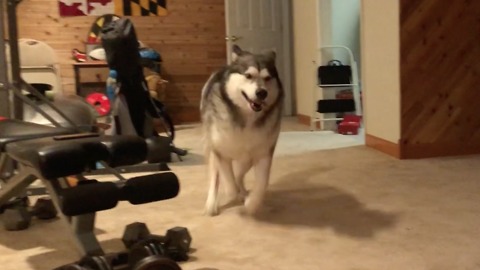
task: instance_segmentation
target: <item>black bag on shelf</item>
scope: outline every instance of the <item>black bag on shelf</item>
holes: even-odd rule
[[[324,100],[318,100],[317,103],[317,112],[322,113],[327,113],[346,112],[350,112],[355,111],[355,103],[353,99],[326,99]]]
[[[323,85],[338,84],[351,84],[351,67],[348,65],[343,65],[341,61],[337,60],[331,60],[324,66],[319,66],[317,70],[318,83]]]

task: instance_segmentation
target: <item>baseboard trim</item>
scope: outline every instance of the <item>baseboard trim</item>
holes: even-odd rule
[[[177,107],[171,106],[173,107],[168,107],[168,112],[172,118],[172,120],[174,124],[178,124],[195,123],[200,121],[200,116],[199,109],[196,107]]]
[[[480,154],[480,144],[471,144],[449,143],[419,144],[415,144],[411,145],[407,144],[397,144],[374,136],[366,133],[365,140],[366,146],[370,147],[398,159],[419,159],[440,157],[473,155]]]
[[[297,118],[298,122],[304,125],[310,126],[311,124],[311,117],[307,115],[299,114],[297,114]],[[316,122],[316,128],[319,129],[320,127],[320,123],[318,122]]]
[[[401,158],[401,154],[400,147],[398,144],[379,138],[369,134],[365,134],[365,142],[366,146],[370,147],[386,154],[396,158],[399,159]]]
[[[439,157],[456,156],[475,155],[480,154],[480,143],[474,144],[448,143],[420,144],[398,144],[369,134],[365,134],[365,146],[372,148],[398,159],[418,159]],[[310,126],[310,116],[299,114],[297,114],[297,119],[299,123]],[[316,123],[318,128],[320,128],[320,123]]]
[[[472,144],[450,143],[436,143],[432,144],[412,144],[414,145],[405,144],[401,145],[401,157],[404,159],[415,159],[430,158],[439,157],[456,156],[473,155],[480,154],[480,144]]]

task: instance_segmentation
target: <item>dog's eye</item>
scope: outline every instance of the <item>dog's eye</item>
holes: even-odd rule
[[[248,79],[252,79],[253,76],[251,74],[247,73],[246,72],[245,77]]]
[[[268,82],[273,78],[271,76],[268,76],[264,78],[265,83],[266,82]]]

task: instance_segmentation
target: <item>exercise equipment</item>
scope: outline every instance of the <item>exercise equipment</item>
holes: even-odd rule
[[[135,223],[128,224],[125,228],[124,233],[122,237],[122,241],[124,245],[127,249],[131,248],[134,244],[142,240],[144,240],[148,238],[151,234],[146,224],[142,222],[133,222]]]
[[[132,270],[128,265],[128,252],[120,252],[118,253],[111,253],[103,255],[95,256],[86,256],[75,262],[58,267],[57,267],[52,270],[115,270]]]
[[[90,94],[84,99],[86,100],[88,104],[92,105],[100,116],[105,116],[110,112],[111,106],[109,98],[104,94],[102,93],[95,92]]]
[[[99,115],[95,107],[79,96],[73,95],[66,95],[64,96],[57,96],[55,100],[49,101],[60,111],[73,122],[75,126],[85,132],[96,131],[97,127],[97,119]],[[63,116],[58,114],[50,105],[39,99],[34,95],[31,94],[27,96],[34,104],[57,122],[60,126],[67,127],[72,126]],[[25,106],[23,113],[23,121],[56,127],[50,121],[37,111],[37,109],[31,106]]]
[[[172,198],[178,194],[179,189],[178,180],[172,172],[165,172],[165,179],[161,173],[154,176],[138,177],[131,182],[126,179],[113,182],[98,182],[86,180],[82,180],[74,187],[68,187],[64,178],[68,176],[81,174],[85,169],[100,161],[104,161],[106,166],[112,167],[137,163],[145,160],[147,153],[147,147],[144,139],[136,136],[104,136],[80,133],[80,134],[55,135],[48,137],[20,140],[16,137],[9,141],[4,140],[4,144],[0,145],[11,158],[22,165],[22,169],[16,177],[7,181],[0,191],[0,206],[20,193],[36,179],[41,179],[60,214],[61,218],[69,225],[81,253],[95,255],[102,254],[102,250],[93,232],[95,212],[114,208],[120,200],[129,200],[136,204],[149,202]],[[10,122],[15,120],[3,120],[0,124]],[[149,195],[143,199],[142,193]]]
[[[127,249],[133,250],[139,247],[139,245],[141,250],[144,246],[154,246],[156,253],[176,261],[186,261],[189,259],[189,255],[192,238],[187,228],[178,226],[168,229],[165,235],[161,235],[151,234],[146,224],[141,222],[134,222],[126,226],[122,237],[122,241]]]
[[[117,72],[116,81],[120,86],[114,104],[113,118],[115,119],[112,130],[116,134],[134,134],[146,138],[159,137],[158,128],[154,123],[165,126],[164,128],[170,141],[166,146],[166,150],[177,155],[181,160],[181,156],[188,154],[185,150],[177,148],[173,143],[174,127],[164,105],[151,97],[143,71],[142,59],[146,59],[139,52],[139,42],[137,38],[134,26],[128,18],[121,18],[104,25],[101,31],[101,42],[106,54],[106,60],[109,68]]]
[[[51,199],[47,197],[41,197],[43,198],[38,198],[31,211],[31,214],[39,219],[43,219],[45,220],[52,219],[56,217],[58,213]]]
[[[0,42],[0,115],[6,117],[0,123],[0,172],[9,174],[0,181],[0,208],[9,205],[13,200],[25,198],[33,194],[30,185],[39,179],[44,189],[42,195],[48,194],[57,211],[58,218],[67,226],[70,235],[69,239],[76,245],[81,258],[106,255],[94,233],[96,212],[108,210],[116,206],[119,201],[128,201],[132,204],[140,204],[169,199],[176,197],[180,189],[178,179],[172,171],[128,179],[121,175],[118,168],[137,164],[144,162],[148,155],[148,146],[145,139],[137,135],[102,135],[95,132],[83,130],[63,112],[36,89],[21,78],[18,55],[16,20],[16,6],[20,1],[8,0],[0,3],[0,34],[4,35],[4,8],[7,7],[8,23],[8,38]],[[52,125],[43,125],[36,123],[30,123],[23,120],[22,109],[24,104],[28,104],[49,121]],[[96,168],[99,163],[109,174],[116,176],[117,180],[99,182],[85,177],[86,173]],[[65,121],[63,125],[24,94],[24,90],[41,101]],[[5,58],[5,40],[11,43],[9,47],[11,59],[8,67]],[[74,185],[70,185],[67,179],[74,174],[79,181]],[[23,218],[25,211],[18,217]],[[10,77],[7,71],[11,71]]]
[[[167,252],[164,247],[163,243],[159,240],[154,238],[150,238],[139,242],[133,245],[130,250],[128,258],[128,264],[132,269],[137,270],[157,269],[170,270],[179,270],[181,269],[175,261],[169,258],[165,255]]]
[[[5,210],[3,214],[3,218],[4,228],[9,231],[13,231],[22,230],[28,228],[30,224],[31,217],[26,208],[22,207],[12,207],[14,208],[9,208]]]
[[[12,80],[16,83],[11,83],[6,73],[5,58],[0,57],[0,83],[0,95],[7,98],[0,101],[6,102],[8,110],[1,112],[7,119],[0,120],[0,171],[10,173],[1,181],[0,198],[0,206],[5,206],[17,198],[28,198],[29,192],[28,188],[35,180],[40,179],[50,197],[61,220],[68,226],[71,237],[83,259],[79,262],[61,268],[66,269],[119,269],[108,260],[94,233],[95,213],[113,208],[121,201],[128,201],[132,204],[142,204],[176,197],[180,188],[177,177],[172,172],[168,172],[125,179],[116,168],[137,164],[146,160],[148,155],[148,145],[144,138],[134,135],[109,136],[83,130],[36,89],[21,79],[18,72],[18,52],[14,46],[10,46],[12,58],[11,64]],[[164,257],[154,257],[146,253],[145,257],[137,256],[134,260],[127,257],[126,269],[132,269],[127,265],[132,264],[135,270],[158,269],[175,269],[180,269],[176,263]],[[28,227],[30,213],[25,212],[26,208],[15,209],[7,207],[4,213],[12,222],[10,228],[17,229]],[[28,104],[51,122],[51,126],[25,122],[22,118],[22,110],[17,110],[23,103]],[[85,178],[85,172],[94,169],[99,162],[106,170],[117,177],[116,181],[102,182]],[[66,122],[64,126],[32,100],[22,94],[23,89],[47,105]],[[9,22],[15,22],[15,6],[17,2],[9,0]],[[75,185],[70,185],[67,178],[74,174],[78,180]],[[10,40],[16,40],[16,29],[11,30]],[[41,207],[36,210],[39,216],[46,217],[46,213],[39,214]]]
[[[86,256],[73,263],[54,268],[53,270],[181,270],[180,266],[173,260],[157,254],[159,246],[152,245],[148,245],[142,246],[138,245],[135,249],[128,252],[111,253],[109,254],[97,256]]]
[[[185,261],[189,259],[188,253],[190,252],[190,248],[192,240],[191,235],[186,227],[177,226],[170,229],[168,229],[165,238],[165,244],[167,248],[167,254],[173,259],[179,261]]]
[[[41,197],[43,198],[38,198],[34,206],[30,208],[27,198],[18,199],[14,202],[7,206],[3,213],[3,224],[5,229],[9,231],[14,231],[23,230],[29,227],[33,216],[39,219],[46,220],[55,218],[57,215],[57,211],[53,203],[50,198],[46,197]]]

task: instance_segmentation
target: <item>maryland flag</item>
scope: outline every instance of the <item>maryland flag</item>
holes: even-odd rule
[[[106,14],[114,14],[118,16],[163,16],[167,15],[166,0],[59,0],[59,12],[61,17],[72,16],[100,16]]]
[[[122,16],[165,16],[167,13],[166,4],[166,0],[114,0],[115,14]]]

